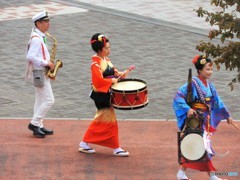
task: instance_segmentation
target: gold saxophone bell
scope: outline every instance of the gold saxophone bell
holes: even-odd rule
[[[55,80],[55,78],[57,74],[58,69],[61,68],[62,68],[63,64],[61,61],[62,60],[57,60],[55,65],[54,70],[48,70],[47,74],[50,79]]]
[[[55,80],[55,78],[57,74],[59,68],[62,68],[63,64],[61,60],[57,60],[55,66],[53,70],[51,70],[48,66],[47,69],[47,75],[50,79]],[[57,44],[57,40],[47,32],[46,35],[47,35],[53,40],[52,51],[50,57],[50,61],[54,64],[56,53]]]

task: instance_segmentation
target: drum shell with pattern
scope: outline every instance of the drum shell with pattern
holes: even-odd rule
[[[117,109],[126,110],[138,109],[147,106],[148,102],[148,94],[147,85],[145,81],[138,79],[122,79],[117,83],[111,86],[112,95],[111,102],[113,107]]]

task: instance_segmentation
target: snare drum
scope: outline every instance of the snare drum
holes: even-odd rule
[[[192,161],[196,161],[201,159],[205,154],[206,152],[203,137],[201,135],[194,133],[189,133],[191,134],[187,134],[182,140],[180,145],[180,149],[182,156],[188,160]]]
[[[138,79],[122,79],[117,83],[111,86],[112,94],[112,98],[111,100],[113,107],[117,109],[128,110],[136,109],[144,107],[148,104],[148,99],[147,94],[148,96],[147,86],[145,81]]]

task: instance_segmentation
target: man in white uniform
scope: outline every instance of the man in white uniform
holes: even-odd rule
[[[54,131],[44,128],[43,124],[43,120],[46,114],[51,107],[54,103],[54,98],[50,82],[50,78],[46,74],[46,66],[53,70],[55,65],[50,61],[50,57],[48,49],[47,49],[45,33],[49,28],[50,22],[49,24],[49,19],[47,11],[43,11],[34,16],[32,19],[35,25],[35,27],[32,32],[28,45],[27,50],[27,64],[28,64],[26,72],[26,79],[29,79],[29,76],[33,78],[35,89],[35,95],[34,114],[32,119],[28,126],[29,130],[33,131],[33,135],[37,137],[43,138],[47,135],[52,135]]]

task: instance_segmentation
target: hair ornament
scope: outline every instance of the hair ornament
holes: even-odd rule
[[[103,42],[103,43],[105,47],[106,43],[107,39],[108,39],[106,35],[101,34],[101,35],[98,36],[98,41]]]
[[[201,59],[200,62],[201,65],[207,64],[205,63],[207,62],[206,59]]]
[[[198,59],[200,56],[201,55],[197,55],[192,59],[192,63],[195,64],[196,64]]]
[[[105,37],[106,36],[102,34],[98,36],[98,41],[102,42]]]
[[[98,41],[96,40],[91,40],[90,43],[92,44]]]
[[[98,40],[95,39],[90,41],[91,45],[92,44],[96,42],[103,42],[103,43],[105,47],[106,42],[108,38],[108,37],[102,34],[100,34],[97,39]]]

